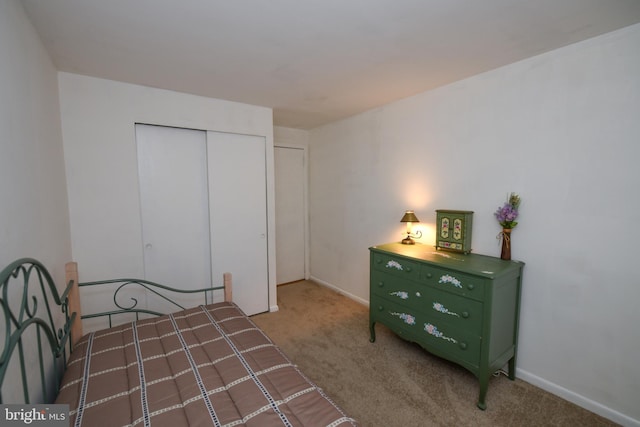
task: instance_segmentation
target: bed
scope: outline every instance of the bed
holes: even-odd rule
[[[5,345],[0,357],[0,403],[53,403],[68,406],[69,426],[239,426],[354,426],[358,423],[349,417],[297,368],[267,336],[232,302],[231,275],[225,274],[222,286],[188,291],[203,293],[208,303],[163,314],[140,306],[134,297],[129,304],[118,303],[116,293],[136,285],[170,302],[166,292],[179,292],[172,288],[143,280],[124,279],[79,283],[76,263],[66,265],[67,283],[61,295],[44,265],[33,259],[22,259],[10,264],[0,274],[1,302],[4,324],[0,326]],[[117,285],[113,299],[117,309],[93,314],[80,314],[79,287]],[[83,335],[81,318],[108,317],[110,326],[119,315],[134,316],[133,320]],[[211,294],[224,293],[224,301],[210,303]],[[15,388],[21,388],[20,396],[15,395]]]

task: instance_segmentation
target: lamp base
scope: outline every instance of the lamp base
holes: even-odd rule
[[[400,242],[403,244],[412,245],[416,244],[415,243],[415,241],[409,236],[408,236]]]

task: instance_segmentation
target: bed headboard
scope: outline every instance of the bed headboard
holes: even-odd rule
[[[175,288],[140,279],[118,279],[79,283],[77,262],[68,262],[65,269],[67,285],[61,295],[50,274],[42,263],[32,258],[22,258],[11,263],[0,272],[0,340],[5,341],[0,356],[0,403],[52,403],[55,399],[65,370],[67,359],[75,344],[83,335],[81,319],[107,316],[111,327],[111,317],[123,314],[133,314],[137,320],[139,314],[160,315],[165,313],[138,307],[138,301],[132,297],[125,303],[118,302],[120,290],[138,286],[172,304],[175,311],[185,308],[170,298],[166,293],[189,294],[202,294],[204,298],[202,303],[207,304],[207,294],[213,299],[213,291],[224,291],[224,301],[232,301],[232,279],[230,273],[225,273],[222,286],[187,290]],[[90,287],[109,284],[117,286],[112,298],[116,309],[104,312],[81,315],[79,287]],[[4,384],[11,384],[10,393],[5,393]],[[22,383],[22,391],[18,386]]]
[[[69,308],[69,294],[77,283],[69,282],[60,295],[49,271],[39,261],[29,258],[22,258],[11,263],[0,272],[0,306],[2,311],[0,322],[0,337],[4,342],[3,348],[0,354],[0,403],[49,403],[54,401],[62,376],[68,355],[71,351],[71,326],[78,315]],[[12,378],[11,385],[22,382],[22,402],[15,402],[21,397],[11,396],[10,402],[6,402],[2,387],[8,375]]]

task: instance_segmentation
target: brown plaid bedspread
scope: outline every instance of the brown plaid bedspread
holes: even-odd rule
[[[344,414],[318,387],[311,383],[243,312],[230,302],[198,307],[152,319],[146,319],[86,335],[74,348],[56,403],[69,404],[71,426],[216,426],[346,426],[357,425],[355,421]]]

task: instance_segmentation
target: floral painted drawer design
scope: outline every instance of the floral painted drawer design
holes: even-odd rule
[[[430,323],[425,323],[424,326],[424,331],[433,336],[453,343],[459,342],[455,339],[450,337],[445,336],[442,332],[438,330],[437,326],[434,325]]]
[[[399,318],[409,325],[415,325],[416,323],[415,317],[412,314],[394,312],[390,312],[391,315]]]

